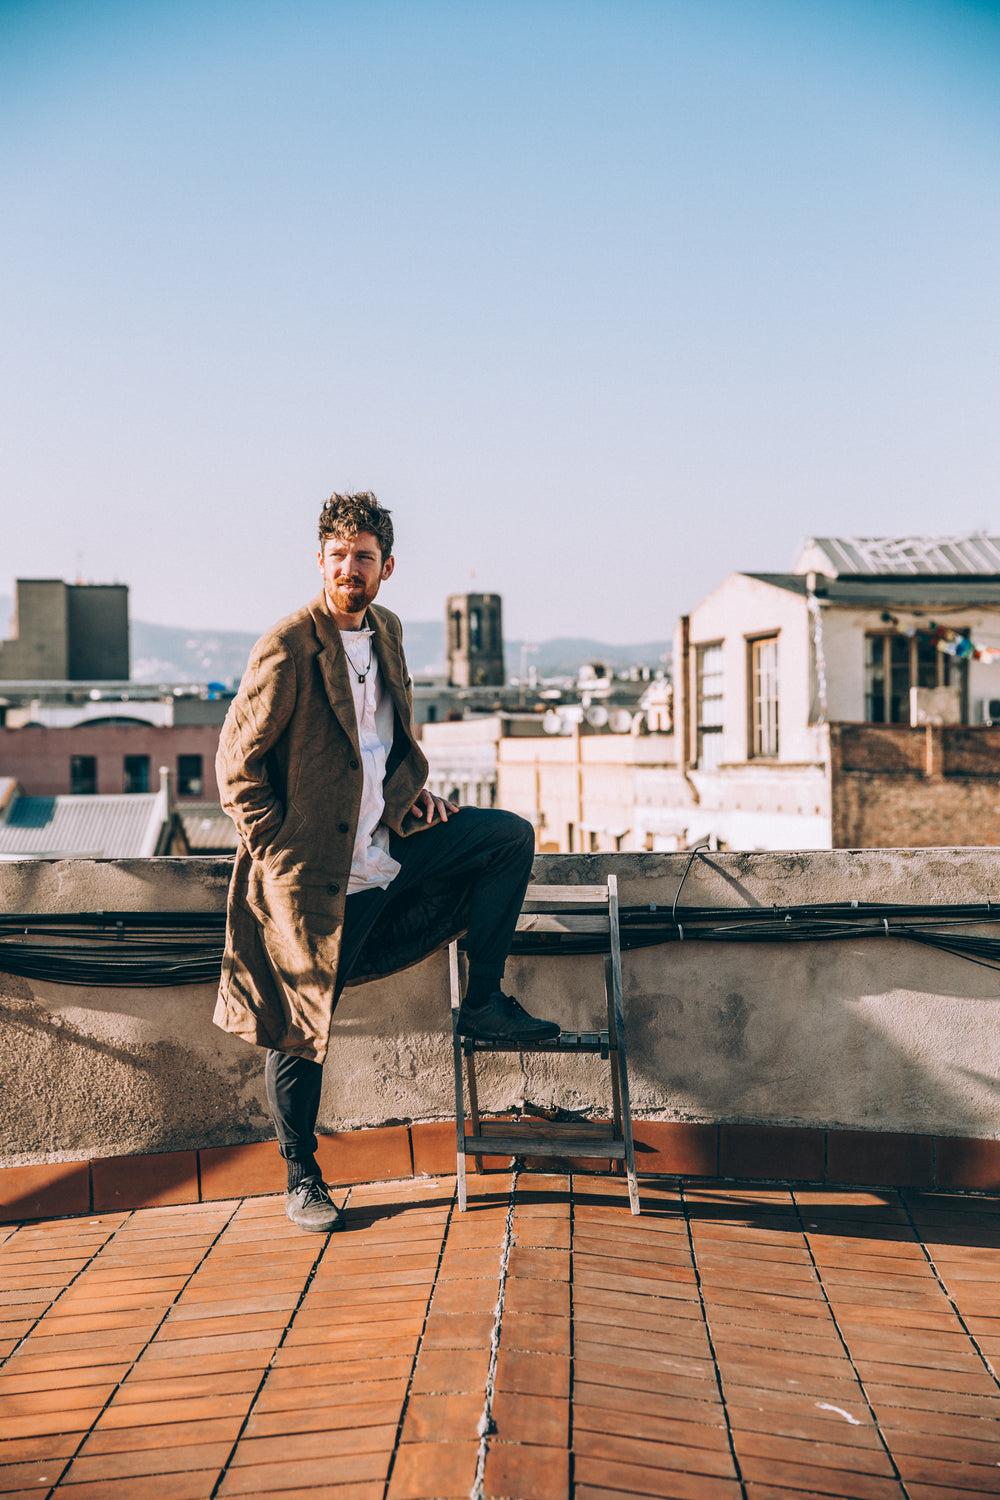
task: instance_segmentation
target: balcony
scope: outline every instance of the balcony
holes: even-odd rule
[[[624,955],[643,1216],[631,1218],[622,1182],[573,1170],[542,1176],[524,1165],[472,1178],[470,1213],[456,1212],[445,965],[441,955],[394,979],[344,996],[321,1111],[321,1164],[347,1214],[344,1234],[303,1236],[284,1220],[280,1164],[265,1120],[259,1054],[211,1026],[214,985],[107,986],[0,972],[4,1037],[0,1369],[0,1492],[101,1500],[255,1495],[300,1500],[416,1500],[469,1495],[549,1500],[642,1496],[909,1496],[911,1500],[998,1493],[1000,1320],[994,1310],[1000,1250],[997,970],[901,935],[899,912],[878,922],[865,903],[904,906],[983,908],[997,896],[995,854],[978,849],[707,855],[539,856],[535,878],[566,884],[616,871],[635,935],[643,906],[668,940]],[[194,859],[0,864],[4,913],[219,913],[224,907],[228,861]],[[500,1113],[532,1104],[576,1109],[602,1095],[590,1061],[532,1057],[483,1069],[484,1104]],[[570,1026],[584,1025],[599,1003],[600,957],[521,955],[510,960],[510,989]],[[826,941],[802,910],[834,903],[846,935]],[[989,909],[952,926],[955,940],[996,938]],[[55,926],[35,942],[72,959]]]

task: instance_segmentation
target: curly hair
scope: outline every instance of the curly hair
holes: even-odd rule
[[[394,535],[390,511],[380,505],[374,493],[366,491],[353,494],[334,493],[325,503],[319,518],[318,532],[321,551],[330,537],[352,538],[363,532],[370,532],[378,539],[383,562],[392,555]]]

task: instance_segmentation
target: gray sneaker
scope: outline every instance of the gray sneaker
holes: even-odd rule
[[[344,1220],[341,1211],[332,1201],[327,1186],[318,1177],[311,1177],[303,1180],[296,1189],[286,1192],[286,1217],[301,1230],[325,1233],[343,1228]]]

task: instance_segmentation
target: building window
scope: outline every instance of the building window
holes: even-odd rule
[[[721,642],[697,647],[697,767],[702,770],[713,770],[722,762],[724,700],[723,681],[723,650]]]
[[[95,795],[97,790],[97,764],[96,757],[87,755],[72,755],[70,759],[70,790],[72,794],[83,795]]]
[[[150,776],[150,757],[146,755],[126,755],[124,759],[124,793],[145,793],[149,792]]]
[[[471,651],[480,651],[483,645],[482,634],[482,623],[481,612],[477,607],[469,610],[469,647]]]
[[[939,651],[934,639],[927,633],[917,632],[910,636],[892,633],[872,633],[865,637],[865,718],[867,722],[880,723],[911,724],[910,687],[933,688],[956,686],[960,689],[961,718],[964,723],[967,718],[968,663]]]
[[[203,792],[203,757],[199,754],[185,754],[178,757],[177,794],[181,797],[201,797]]]
[[[778,641],[776,635],[754,640],[749,643],[750,660],[751,720],[750,757],[777,757],[779,746],[778,662]]]

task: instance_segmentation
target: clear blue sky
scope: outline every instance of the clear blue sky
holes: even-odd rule
[[[397,572],[382,597],[407,620],[439,617],[446,593],[473,586],[502,593],[510,636],[586,634],[617,642],[669,635],[674,619],[732,571],[787,568],[805,534],[999,531],[1000,425],[1000,7],[887,0],[425,0],[0,0],[2,534],[0,594],[20,575],[128,581],[136,617],[197,627],[261,629],[316,592],[314,517],[331,489],[373,487],[398,519]]]

